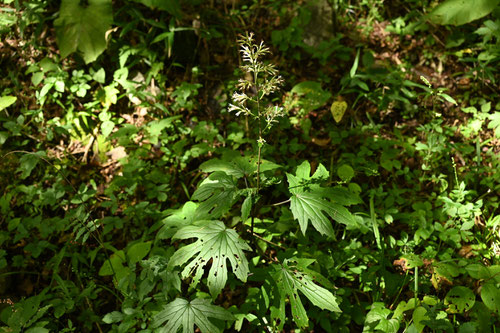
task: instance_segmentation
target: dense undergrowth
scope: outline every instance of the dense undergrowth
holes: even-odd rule
[[[24,1],[2,0],[0,4],[0,164],[0,327],[3,332],[177,332],[234,332],[494,332],[500,325],[500,225],[499,204],[500,100],[499,96],[500,30],[499,1],[437,1],[325,0],[296,1],[102,0]]]

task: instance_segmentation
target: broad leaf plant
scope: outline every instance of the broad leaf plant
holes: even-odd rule
[[[277,91],[282,82],[274,65],[263,62],[262,57],[270,52],[263,43],[256,43],[253,34],[245,34],[239,41],[244,64],[240,69],[248,75],[238,81],[238,91],[233,94],[229,110],[237,116],[244,116],[255,123],[256,135],[255,145],[256,155],[242,155],[235,151],[203,163],[200,168],[208,175],[200,184],[183,210],[166,219],[159,238],[170,238],[174,241],[183,240],[175,253],[171,256],[168,266],[171,271],[182,266],[181,279],[189,280],[192,288],[196,287],[200,282],[205,284],[214,301],[222,294],[233,292],[227,285],[233,275],[242,283],[250,283],[262,286],[268,309],[264,315],[268,317],[261,320],[261,324],[269,329],[267,322],[279,330],[284,327],[287,304],[291,304],[291,317],[298,327],[308,327],[308,316],[300,296],[305,296],[312,304],[325,311],[341,312],[334,286],[318,272],[308,268],[316,260],[311,258],[296,258],[297,252],[283,251],[284,247],[271,241],[265,230],[255,228],[256,222],[266,218],[261,212],[264,189],[284,181],[276,179],[284,166],[263,159],[263,153],[266,143],[265,136],[285,113],[279,105],[267,104],[270,96]],[[334,222],[352,227],[356,224],[355,217],[341,204],[347,200],[336,199],[340,192],[321,185],[330,177],[327,170],[321,163],[311,176],[311,164],[305,160],[293,174],[287,173],[289,200],[269,205],[278,209],[280,205],[288,204],[295,220],[295,228],[307,237],[307,227],[309,223],[322,235],[331,240],[335,240]],[[171,302],[155,318],[154,325],[162,331],[174,332],[182,327],[184,332],[192,332],[195,324],[202,332],[217,331],[206,317],[230,320],[229,316],[224,316],[221,309],[212,305],[206,300],[195,298],[190,302],[180,298]],[[262,246],[262,242],[275,247],[279,253],[272,255]],[[248,318],[250,313],[240,313],[234,308],[234,314]]]

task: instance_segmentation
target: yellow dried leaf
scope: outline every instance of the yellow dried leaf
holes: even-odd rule
[[[329,138],[324,139],[316,138],[312,138],[311,141],[315,144],[322,147],[326,146],[330,143],[331,139]]]
[[[347,108],[347,103],[344,101],[336,101],[332,103],[331,108],[331,112],[335,121],[338,123],[342,120],[344,114]]]

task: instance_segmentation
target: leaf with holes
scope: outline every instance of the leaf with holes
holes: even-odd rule
[[[494,282],[488,282],[490,283],[486,283],[482,286],[480,295],[484,303],[489,309],[498,313],[500,313],[500,291],[497,285],[496,286]]]
[[[475,296],[473,292],[469,288],[462,286],[456,286],[451,289],[447,294],[444,301],[445,305],[449,305],[449,312],[454,313],[463,313],[471,309],[475,302]]]
[[[285,321],[285,302],[288,297],[291,307],[293,319],[298,326],[303,328],[308,326],[308,316],[298,293],[299,290],[316,306],[324,310],[339,312],[341,311],[338,305],[337,298],[328,290],[316,284],[313,280],[320,276],[312,271],[298,265],[293,265],[298,261],[285,259],[282,265],[273,265],[275,271],[271,275],[277,285],[280,296],[280,310],[281,322]]]
[[[87,5],[82,5],[81,0],[62,0],[59,15],[59,17],[53,22],[56,29],[57,42],[59,46],[61,57],[63,58],[78,50],[82,52],[84,60],[87,64],[96,60],[99,55],[107,48],[105,34],[110,29],[113,22],[113,16],[111,0],[90,0],[86,1]]]
[[[246,242],[243,241],[233,229],[228,229],[221,221],[206,221],[200,226],[189,226],[182,228],[174,235],[172,239],[179,239],[198,238],[196,242],[183,247],[176,251],[170,260],[169,265],[171,268],[185,264],[191,258],[195,255],[195,258],[189,262],[181,273],[182,278],[184,279],[194,274],[192,283],[194,288],[196,286],[203,274],[205,266],[211,261],[211,267],[208,276],[208,287],[211,294],[214,298],[219,294],[226,283],[227,279],[227,259],[231,263],[232,269],[237,278],[244,282],[246,282],[249,271],[248,262],[243,251],[245,250],[250,251],[251,249]]]
[[[198,298],[190,302],[182,298],[178,298],[164,306],[162,310],[153,317],[152,326],[156,332],[165,333],[177,333],[182,326],[182,333],[195,332],[194,325],[203,333],[222,332],[219,328],[209,321],[208,317],[224,320],[234,320],[233,316],[230,312],[219,306],[212,305],[209,300]],[[166,326],[160,327],[160,326],[166,322]]]
[[[328,189],[320,187],[319,183],[328,177],[328,172],[324,166],[320,164],[314,174],[310,176],[310,163],[306,161],[297,167],[296,175],[287,174],[287,178],[289,183],[289,191],[293,194],[290,200],[290,207],[293,214],[294,218],[298,220],[301,230],[305,235],[309,221],[310,221],[317,231],[328,236],[334,237],[333,228],[328,216],[340,223],[350,226],[355,226],[356,223],[351,213],[344,207],[338,204],[331,202],[324,197],[329,197]]]
[[[202,220],[207,219],[215,219],[221,217],[224,213],[228,212],[232,205],[236,202],[240,195],[236,182],[233,177],[223,172],[218,171],[213,173],[201,183],[197,190],[193,194],[192,199],[197,200],[201,202],[196,211],[196,219]]]

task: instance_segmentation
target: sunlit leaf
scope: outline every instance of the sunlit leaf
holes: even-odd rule
[[[352,79],[355,75],[358,67],[359,61],[360,49],[358,49],[356,55],[353,65],[350,70],[350,76]]]
[[[214,158],[205,162],[200,165],[200,169],[204,172],[211,173],[211,172],[222,171],[229,175],[239,178],[246,176],[250,176],[257,171],[257,158],[253,156],[244,156],[232,157],[228,156],[221,159]],[[263,172],[280,168],[280,165],[274,163],[263,159],[261,159],[261,166],[260,171]]]
[[[500,292],[499,288],[494,284],[496,283],[487,283],[482,286],[481,291],[481,298],[486,306],[487,307],[491,310],[500,313]]]
[[[107,120],[101,124],[101,131],[104,137],[108,137],[111,133],[113,130],[115,125],[113,121]]]
[[[230,262],[233,272],[240,281],[246,282],[249,271],[247,260],[243,251],[251,249],[246,242],[239,237],[235,230],[227,228],[221,221],[207,221],[200,226],[188,226],[180,229],[173,237],[173,239],[182,239],[197,238],[197,241],[181,248],[174,253],[169,263],[169,267],[179,266],[184,264],[194,257],[186,266],[181,274],[182,278],[186,278],[193,275],[192,285],[196,286],[204,272],[204,268],[210,261],[211,265],[208,275],[208,287],[213,297],[217,296],[225,285],[227,280],[227,259]]]
[[[427,309],[421,306],[415,309],[412,315],[412,318],[414,323],[417,330],[417,332],[422,332],[425,327],[425,324],[421,322],[429,320],[429,316],[427,314]]]
[[[328,177],[328,171],[320,164],[314,174],[310,177],[310,164],[306,161],[297,167],[296,176],[287,173],[287,177],[289,184],[289,191],[293,194],[290,200],[290,208],[293,214],[294,218],[298,220],[301,231],[305,234],[310,220],[316,230],[322,234],[334,237],[333,228],[328,216],[340,223],[350,226],[355,226],[356,223],[351,213],[344,207],[325,199],[329,196],[328,189],[320,187],[319,182]]]
[[[196,218],[201,220],[206,219],[215,219],[220,217],[229,210],[239,197],[239,190],[235,181],[232,176],[230,176],[223,172],[214,172],[200,184],[198,188],[194,193],[192,197],[193,200],[199,200],[200,202],[196,212]]]
[[[409,269],[415,268],[416,267],[420,267],[424,265],[424,261],[417,255],[413,253],[406,253],[408,254],[404,254],[401,258],[405,260],[405,267]]]
[[[456,26],[465,24],[481,18],[492,12],[500,2],[500,0],[446,0],[438,5],[429,15],[429,19],[433,22],[438,24],[445,25],[451,24]]]
[[[190,302],[182,298],[178,298],[164,306],[162,310],[153,317],[152,327],[155,328],[155,332],[164,333],[176,333],[182,328],[183,333],[195,333],[195,326],[203,333],[211,333],[222,332],[219,328],[210,322],[209,318],[214,318],[222,320],[235,320],[234,316],[228,311],[218,306],[212,305],[210,301],[206,299],[196,298]],[[162,326],[165,322],[166,324]]]
[[[336,101],[332,103],[331,108],[331,112],[335,121],[338,123],[342,120],[344,114],[347,109],[348,104],[344,101]]]
[[[112,311],[114,312],[107,313],[102,319],[104,323],[109,324],[120,322],[125,316],[124,314],[118,311]]]
[[[500,112],[496,112],[494,113],[489,115],[488,118],[490,121],[488,125],[488,128],[493,129],[497,138],[500,138]]]
[[[56,29],[57,41],[59,46],[61,57],[63,58],[76,51],[81,51],[84,59],[87,64],[96,60],[99,55],[105,50],[107,45],[105,35],[110,28],[113,21],[113,16],[111,0],[88,0],[86,5],[82,5],[81,0],[62,0],[58,18],[53,22]]]
[[[303,97],[299,100],[299,104],[303,107],[306,112],[310,112],[311,111],[319,108],[325,104],[331,96],[331,93],[322,89],[321,83],[313,81],[304,81],[294,86],[291,91],[292,94],[296,94]]]
[[[449,306],[449,311],[452,313],[463,313],[471,309],[475,303],[475,296],[473,292],[469,288],[462,286],[455,286],[448,292],[445,298],[444,303]]]
[[[374,302],[371,306],[370,311],[366,314],[365,322],[364,331],[369,332],[378,332],[397,333],[399,328],[399,320],[394,318],[389,319],[389,315],[391,314],[391,310],[387,309],[383,302]]]
[[[338,168],[337,173],[341,180],[346,181],[347,181],[351,180],[354,176],[354,171],[352,167],[346,164],[344,164]]]
[[[17,98],[18,97],[12,96],[4,96],[0,97],[0,111],[8,107],[16,102]]]
[[[285,259],[282,265],[273,265],[275,271],[272,276],[277,285],[280,296],[280,309],[284,318],[285,304],[286,300],[289,300],[291,307],[293,319],[298,326],[302,328],[308,326],[308,318],[307,313],[303,305],[298,290],[307,297],[312,304],[324,310],[339,312],[341,311],[338,305],[338,299],[331,292],[315,283],[314,280],[317,277],[308,270],[304,270],[298,265],[294,265],[294,260]]]

